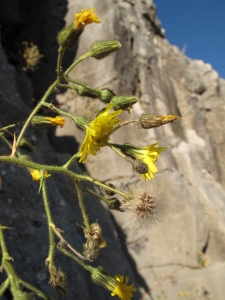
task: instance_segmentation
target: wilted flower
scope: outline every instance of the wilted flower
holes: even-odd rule
[[[159,191],[157,191],[152,183],[148,182],[141,182],[136,185],[134,185],[128,189],[127,196],[123,198],[122,203],[120,208],[124,211],[124,217],[127,222],[133,226],[137,228],[148,228],[159,221],[160,221],[162,215],[164,210],[164,206],[162,200],[159,196]]]
[[[146,129],[158,127],[168,123],[173,122],[178,119],[180,119],[180,117],[179,116],[169,115],[162,116],[151,114],[153,113],[142,113],[144,114],[140,115],[138,120],[139,128],[143,128]]]

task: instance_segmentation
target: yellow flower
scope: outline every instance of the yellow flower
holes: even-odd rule
[[[128,286],[127,285],[129,279],[126,275],[126,279],[124,283],[124,276],[119,275],[115,275],[114,277],[117,282],[117,283],[113,290],[112,291],[111,295],[113,296],[117,296],[122,300],[129,300],[133,297],[133,293],[131,293],[136,291],[136,289],[134,286],[134,282],[132,285]]]
[[[104,111],[99,113],[98,115],[92,122],[85,126],[86,128],[86,135],[84,140],[81,146],[79,155],[80,157],[79,162],[85,162],[87,158],[88,154],[96,155],[96,152],[100,150],[100,148],[106,146],[110,138],[109,137],[110,135],[114,130],[115,125],[119,123],[120,121],[117,117],[122,111],[123,110],[119,110],[112,113],[108,113],[112,107],[112,103],[110,103]]]
[[[148,165],[148,172],[142,175],[144,179],[148,178],[149,180],[153,179],[154,175],[153,174],[157,172],[158,172],[158,170],[155,165],[154,163],[157,159],[160,154],[161,151],[165,151],[167,149],[164,147],[157,147],[159,143],[156,143],[149,146],[138,148],[135,150],[136,158],[138,158]]]
[[[93,23],[101,23],[101,21],[96,13],[94,13],[95,8],[91,8],[86,10],[82,9],[81,13],[77,14],[74,15],[75,19],[75,28],[83,28],[87,25]]]
[[[52,125],[55,126],[59,125],[61,128],[65,125],[65,121],[64,117],[58,116],[57,116],[53,118],[51,117],[45,117],[46,120],[51,122]]]
[[[41,178],[40,175],[40,171],[36,169],[32,169],[30,172],[31,176],[32,176],[32,180],[37,181],[39,182]],[[44,177],[45,179],[51,176],[51,174],[50,174],[46,171],[44,171]]]

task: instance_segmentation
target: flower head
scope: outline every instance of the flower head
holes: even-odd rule
[[[110,135],[114,130],[115,125],[119,123],[120,121],[117,117],[122,111],[123,110],[119,110],[112,113],[109,113],[111,108],[112,108],[112,103],[110,103],[103,112],[100,112],[94,120],[87,125],[86,126],[86,135],[80,149],[80,157],[79,161],[84,163],[86,161],[88,154],[96,155],[96,152],[100,150],[100,148],[106,146],[110,138],[109,137]]]
[[[157,147],[159,143],[151,144],[153,145],[137,148],[139,147],[135,147],[132,145],[127,143],[125,144],[120,146],[115,144],[124,154],[133,158],[133,159],[137,159],[140,160],[145,163],[148,167],[148,172],[143,174],[142,175],[144,179],[148,178],[149,180],[153,179],[154,175],[154,173],[158,172],[157,168],[156,168],[155,164],[154,164],[160,154],[161,151],[165,151],[167,149],[164,147]]]
[[[153,179],[154,175],[153,174],[157,172],[158,172],[158,170],[155,165],[154,163],[157,159],[160,154],[161,151],[165,151],[167,149],[164,147],[157,147],[159,143],[156,143],[149,146],[144,147],[135,150],[137,158],[138,158],[148,165],[148,172],[142,175],[144,179],[148,178],[149,180]]]
[[[57,116],[53,118],[49,117],[46,117],[46,120],[50,122],[53,126],[57,126],[58,125],[62,128],[65,124],[65,120],[64,118],[60,116]]]
[[[119,275],[115,275],[114,277],[117,282],[117,283],[113,290],[112,291],[111,295],[113,296],[117,296],[122,300],[129,300],[133,297],[133,293],[131,293],[136,291],[136,289],[134,286],[134,282],[132,285],[127,285],[129,279],[126,275],[126,279],[125,280],[124,276]]]
[[[108,273],[103,267],[100,266],[96,268],[95,267],[91,267],[90,271],[92,280],[97,284],[98,284],[110,291],[112,296],[117,296],[122,300],[129,300],[133,297],[133,293],[131,293],[136,291],[136,289],[134,286],[134,282],[133,284],[129,286],[127,285],[129,278],[126,276],[116,275],[113,277],[110,275]],[[124,283],[124,277],[126,278]]]
[[[83,28],[87,25],[93,23],[101,23],[101,21],[96,13],[94,13],[95,8],[91,8],[86,10],[84,9],[82,9],[81,13],[77,14],[74,15],[75,19],[75,28]]]
[[[135,185],[128,189],[127,197],[123,197],[122,203],[120,207],[124,212],[125,220],[134,227],[139,228],[148,228],[160,221],[162,214],[163,216],[164,206],[162,199],[159,196],[159,191],[157,191],[152,183],[148,182],[140,182],[139,184]]]
[[[37,181],[39,182],[41,178],[40,171],[36,169],[33,169],[29,171],[32,177],[32,180]],[[51,176],[51,174],[50,174],[46,171],[44,171],[44,177],[45,179]]]

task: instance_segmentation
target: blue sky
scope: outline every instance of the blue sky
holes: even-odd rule
[[[166,37],[172,45],[176,45],[181,51],[185,46],[186,48],[185,54],[192,59],[199,59],[211,64],[213,69],[217,71],[220,77],[225,79],[225,0],[153,0],[157,7],[157,15],[161,22],[162,26],[166,31]]]

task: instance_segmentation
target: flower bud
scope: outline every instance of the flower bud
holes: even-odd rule
[[[53,117],[55,118],[50,117],[40,116],[41,115],[35,115],[31,121],[32,126],[35,127],[47,127],[58,126],[63,127],[65,123],[65,121],[63,117],[59,116]]]
[[[92,44],[91,49],[89,52],[91,57],[93,57],[97,59],[102,59],[109,55],[111,53],[118,50],[121,46],[121,44],[116,40],[113,40],[109,41],[102,41],[96,42]]]
[[[108,273],[104,268],[105,267],[100,266],[96,268],[92,267],[91,270],[91,278],[93,281],[95,283],[104,287],[110,291],[111,291],[115,288],[116,284],[116,280],[111,276]]]
[[[58,42],[59,45],[65,50],[70,50],[76,47],[76,46],[78,42],[79,38],[83,31],[83,28],[76,28],[74,27],[74,23],[73,23],[68,26],[62,29],[59,33],[57,38]]]
[[[89,122],[90,123],[85,117],[81,116],[77,117],[73,117],[73,119],[77,128],[83,131],[85,131],[87,126],[89,126]]]
[[[78,85],[73,87],[74,91],[75,89],[77,93],[81,96],[93,98],[99,98],[99,91],[84,84],[80,84]]]
[[[60,46],[61,46],[63,50],[67,50],[73,49],[77,45],[79,38],[83,31],[86,25],[93,23],[100,23],[101,21],[98,17],[96,13],[94,13],[94,8],[90,8],[92,9],[85,10],[83,9],[80,14],[75,14],[74,17],[75,18],[74,22],[60,31],[58,35],[58,42]]]
[[[180,118],[181,117],[172,115],[158,116],[151,113],[143,113],[140,117],[139,115],[138,125],[139,123],[139,128],[142,128],[147,129],[161,126],[170,122],[172,122]]]
[[[98,91],[99,92],[99,96],[101,101],[107,103],[109,103],[111,100],[115,95],[115,93],[111,90],[107,88],[105,88]]]
[[[136,100],[138,100],[136,96],[117,96],[113,97],[112,101],[113,105],[113,109],[116,110],[122,109],[125,110],[129,110],[130,107],[138,101]]]

